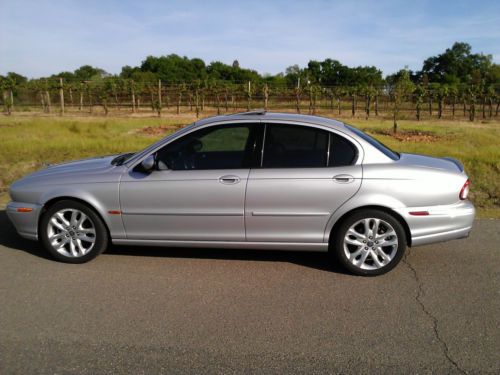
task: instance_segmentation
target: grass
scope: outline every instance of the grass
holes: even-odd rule
[[[140,130],[147,127],[154,129],[161,126],[169,132],[194,120],[192,115],[170,115],[164,118],[100,117],[55,117],[23,115],[0,116],[0,204],[4,204],[8,201],[7,188],[11,182],[30,172],[43,167],[44,163],[53,163],[98,155],[103,155],[138,150],[145,147],[163,136],[160,132],[141,132]],[[457,158],[463,162],[472,182],[472,191],[471,196],[482,217],[500,217],[500,149],[498,139],[500,139],[500,121],[471,123],[463,121],[424,121],[418,122],[410,120],[400,121],[398,139],[391,135],[392,121],[378,118],[369,120],[345,118],[346,122],[354,125],[374,136],[388,146],[399,152],[422,153],[435,156],[449,156]]]

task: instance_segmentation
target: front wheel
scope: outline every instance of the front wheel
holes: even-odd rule
[[[108,237],[106,228],[100,217],[89,207],[79,202],[67,200],[63,200],[56,203],[47,210],[42,217],[39,229],[39,238],[43,246],[52,256],[58,260],[69,263],[84,263],[94,258],[106,249],[108,242]]]
[[[386,273],[396,266],[402,258],[406,249],[406,235],[401,223],[391,215],[385,212],[377,210],[360,210],[347,217],[341,224],[336,233],[332,245],[337,259],[344,267],[356,275],[373,276]]]

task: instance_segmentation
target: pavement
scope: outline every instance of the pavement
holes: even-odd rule
[[[114,247],[90,263],[79,265],[62,264],[49,259],[37,243],[21,239],[8,222],[4,211],[0,211],[0,374],[102,374],[251,373],[414,374],[500,374],[500,220],[478,220],[469,239],[411,249],[401,264],[388,274],[370,279],[346,274],[323,253],[126,247]]]

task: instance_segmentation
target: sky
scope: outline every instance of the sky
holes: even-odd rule
[[[393,73],[406,66],[413,70],[421,69],[424,58],[441,53],[456,41],[469,42],[474,51],[492,54],[495,62],[500,63],[500,0],[461,0],[405,1],[384,0],[364,1],[287,0],[247,1],[135,0],[109,1],[105,0],[53,1],[0,0],[0,75],[13,71],[32,78],[54,74],[63,71],[72,71],[82,65],[89,64],[103,69],[110,73],[119,73],[124,65],[137,66],[149,55],[160,56],[174,53],[191,58],[200,57],[206,62],[219,61],[230,64],[237,59],[242,67],[254,69],[261,73],[277,74],[291,65],[306,66],[309,60],[335,59],[348,66],[375,65],[386,75]]]

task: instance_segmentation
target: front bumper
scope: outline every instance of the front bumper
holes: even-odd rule
[[[18,202],[10,202],[7,206],[6,211],[7,215],[21,237],[33,240],[38,240],[38,220],[42,207],[42,206],[35,204],[26,203]],[[20,212],[17,210],[21,208],[28,208],[33,210],[29,212]]]
[[[443,206],[421,207],[398,209],[394,210],[404,218],[409,227],[411,235],[411,246],[417,246],[457,239],[468,237],[473,225],[475,214],[475,209],[473,205],[470,201],[466,200],[455,204]],[[415,211],[427,211],[429,214],[425,216],[414,216],[409,213]]]

